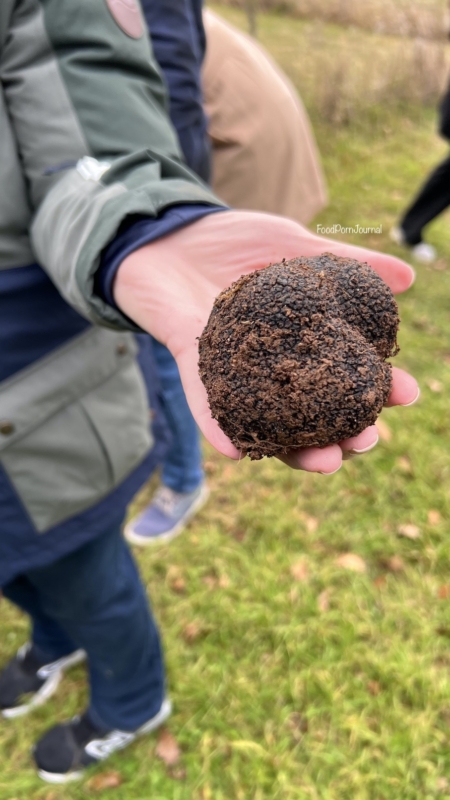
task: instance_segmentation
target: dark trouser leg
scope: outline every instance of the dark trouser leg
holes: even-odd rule
[[[70,639],[58,623],[43,612],[38,591],[30,582],[26,576],[20,576],[2,588],[3,595],[32,618],[32,641],[38,660],[46,663],[50,663],[70,654],[77,649],[77,645]]]
[[[419,244],[422,240],[422,231],[424,227],[447,208],[450,204],[450,155],[431,174],[413,203],[405,214],[400,224],[408,244],[413,245]]]
[[[121,526],[118,522],[113,528],[75,552],[47,567],[28,572],[27,577],[38,593],[41,607],[44,613],[58,624],[77,645],[85,649],[88,654],[91,686],[91,700],[90,711],[93,722],[100,726],[132,731],[159,712],[164,696],[164,671],[158,631],[151,615],[145,592],[130,552],[121,535]]]

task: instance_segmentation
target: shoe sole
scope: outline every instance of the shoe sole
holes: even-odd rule
[[[140,737],[152,732],[162,725],[168,718],[172,712],[172,703],[167,697],[163,702],[160,711],[150,720],[138,729],[135,734],[129,734],[124,745],[118,746],[113,749],[105,749],[105,753],[97,757],[98,763],[100,763],[114,753],[133,743]],[[63,774],[48,772],[44,770],[38,770],[38,776],[44,781],[50,784],[59,785],[79,780],[85,776],[86,769]],[[100,741],[99,746],[106,743]]]
[[[66,658],[59,660],[59,664],[49,676],[41,688],[37,691],[29,702],[20,706],[2,709],[1,714],[5,719],[13,719],[28,714],[37,707],[41,706],[55,694],[65,671],[71,667],[85,660],[87,654],[82,650],[77,650]],[[51,665],[44,665],[44,670]]]
[[[128,523],[124,529],[124,536],[129,543],[139,546],[147,546],[156,545],[159,543],[167,543],[178,536],[185,528],[194,515],[205,505],[210,495],[210,490],[205,483],[198,497],[180,521],[169,532],[153,537],[143,537],[133,532],[133,522]]]

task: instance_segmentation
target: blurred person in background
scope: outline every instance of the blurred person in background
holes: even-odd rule
[[[450,206],[450,154],[433,170],[411,205],[400,220],[399,226],[392,228],[391,237],[395,243],[409,247],[413,256],[419,261],[426,263],[431,263],[436,259],[437,255],[435,248],[423,240],[422,236],[424,228],[440,214]],[[440,105],[439,132],[443,138],[450,142],[450,85]]]
[[[232,207],[269,212],[289,217],[305,225],[326,206],[327,200],[325,180],[320,162],[320,158],[308,117],[297,91],[280,68],[259,43],[235,28],[209,9],[205,9],[203,17],[206,31],[207,48],[203,69],[203,86],[205,107],[212,146],[213,177],[212,184],[215,193]]]
[[[170,714],[160,639],[135,562],[121,532],[126,506],[157,459],[149,437],[148,401],[142,375],[137,366],[134,332],[147,332],[167,347],[176,360],[193,416],[211,445],[224,455],[236,459],[241,456],[211,417],[205,390],[198,374],[198,338],[208,320],[216,295],[240,276],[282,259],[330,252],[367,261],[396,292],[409,288],[413,271],[398,259],[315,236],[291,220],[264,214],[229,210],[185,164],[167,114],[165,93],[149,46],[139,3],[107,0],[3,0],[0,6],[0,132],[0,184],[9,188],[0,194],[0,584],[3,595],[30,618],[30,637],[0,672],[0,711],[9,720],[30,712],[53,695],[66,668],[87,657],[91,695],[83,714],[53,726],[42,735],[32,751],[40,777],[54,784],[81,778],[85,770],[158,727]],[[292,468],[330,474],[340,468],[345,453],[363,453],[377,444],[373,425],[354,438],[325,447],[290,450],[281,459]],[[389,404],[410,404],[417,396],[417,383],[395,367]],[[157,379],[155,366],[148,363],[148,384]]]
[[[293,86],[262,47],[208,10],[202,12],[203,0],[141,0],[155,57],[163,73],[169,93],[169,110],[187,163],[206,183],[212,181],[214,190],[228,205],[238,208],[271,212],[292,218],[305,225],[326,205],[326,189],[317,149],[306,112]],[[148,506],[126,525],[125,534],[129,542],[143,546],[173,539],[204,504],[209,494],[204,475],[199,435],[185,398],[175,361],[164,346],[152,340],[161,386],[161,401],[172,435],[172,444],[162,464],[161,484]]]

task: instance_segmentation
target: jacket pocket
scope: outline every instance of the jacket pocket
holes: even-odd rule
[[[99,328],[92,328],[42,360],[0,385],[0,460],[37,531],[43,532],[93,505],[115,488],[145,456],[151,444],[147,393],[141,373],[135,359],[137,347],[133,335]]]

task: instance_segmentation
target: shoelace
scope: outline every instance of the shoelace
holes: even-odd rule
[[[176,516],[177,510],[182,498],[179,493],[175,492],[168,487],[162,486],[157,491],[154,498],[154,505],[158,507],[163,513],[170,517]]]

